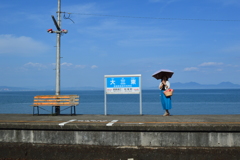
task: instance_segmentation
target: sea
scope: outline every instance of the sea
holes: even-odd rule
[[[172,97],[172,108],[169,112],[173,115],[225,115],[240,114],[240,89],[175,89]],[[0,114],[33,114],[33,109],[32,105],[34,96],[39,95],[53,95],[56,93],[53,91],[2,91],[0,94]],[[64,95],[75,94],[80,96],[80,104],[76,108],[76,113],[80,115],[83,114],[100,115],[104,115],[104,90],[70,90],[68,91],[61,91],[61,94]],[[107,108],[107,114],[112,115],[140,115],[140,94],[125,94],[109,95],[108,93],[106,102]],[[161,105],[160,98],[160,90],[142,90],[142,115],[162,115],[164,112]],[[40,109],[40,114],[51,114],[51,107],[46,106]],[[66,107],[61,107],[61,114],[69,114],[71,110]]]

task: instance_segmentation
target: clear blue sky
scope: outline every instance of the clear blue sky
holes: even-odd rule
[[[69,33],[62,36],[61,49],[61,87],[82,87],[86,86],[103,87],[104,75],[141,74],[143,87],[157,86],[159,82],[150,76],[159,69],[168,69],[175,72],[170,81],[183,83],[190,82],[197,82],[201,84],[216,84],[227,81],[240,85],[240,0],[234,0],[121,0],[62,0],[62,12],[75,13],[70,16],[75,23],[66,19],[62,19],[62,29],[68,29]],[[57,6],[57,0],[46,1],[34,0],[1,0],[0,6],[0,86],[32,87],[37,86],[55,86],[55,74],[56,50],[56,34],[50,34],[45,31],[50,28],[56,29],[50,15],[56,16]],[[186,20],[182,19],[232,20],[239,21],[218,21]],[[115,16],[97,16],[81,15],[80,13],[86,14],[111,15]],[[166,19],[153,19],[156,18],[176,18],[176,20]],[[153,17],[151,18],[132,18],[134,17]],[[116,16],[130,16],[125,18]]]

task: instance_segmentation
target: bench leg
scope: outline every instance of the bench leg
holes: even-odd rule
[[[39,106],[33,106],[33,115],[35,115],[35,107],[37,109],[37,115],[39,115]],[[37,107],[37,108],[36,107]]]
[[[71,116],[74,115],[76,115],[76,110],[75,106],[71,106]]]

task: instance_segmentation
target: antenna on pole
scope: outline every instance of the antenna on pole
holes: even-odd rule
[[[54,16],[52,14],[52,18],[57,29],[59,32],[61,30]]]
[[[61,30],[61,0],[58,0],[58,4],[57,19],[58,19],[57,22],[53,15],[52,17],[53,21],[56,27],[57,31],[53,31],[52,29],[48,29],[47,32],[50,33],[55,33],[57,34],[56,45],[56,93],[54,94],[59,95],[60,95],[60,57],[61,59],[60,52],[61,36],[62,33],[66,33],[65,34],[69,31],[67,30]],[[55,106],[55,112],[57,115],[60,114],[60,106]]]

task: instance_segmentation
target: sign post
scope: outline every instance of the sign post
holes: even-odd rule
[[[106,116],[107,114],[107,94],[139,94],[140,104],[140,115],[142,115],[142,99],[141,78],[141,74],[136,74],[132,75],[105,75],[104,78],[104,112]]]

